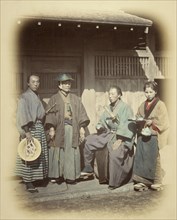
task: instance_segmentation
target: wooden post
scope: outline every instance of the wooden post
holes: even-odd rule
[[[94,52],[91,44],[90,39],[85,39],[84,43],[83,58],[83,84],[84,89],[81,98],[82,96],[82,101],[86,109],[88,115],[91,121],[89,127],[88,126],[90,133],[96,132],[95,131],[96,113],[96,108],[95,89],[95,77],[94,58]]]

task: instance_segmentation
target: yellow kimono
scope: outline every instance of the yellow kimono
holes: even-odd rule
[[[169,121],[168,116],[167,109],[164,103],[160,100],[159,100],[149,115],[148,118],[153,120],[153,125],[150,127],[152,134],[156,134],[158,138],[158,145],[159,149],[161,149],[165,146],[167,145],[169,130]],[[143,102],[140,106],[138,110],[137,116],[140,117],[145,117],[145,102]],[[155,130],[154,131],[153,126],[157,128],[157,130]]]
[[[145,136],[140,132],[138,132],[137,144],[134,163],[133,170],[133,180],[136,182],[140,182],[145,184],[150,185],[156,182],[160,183],[162,181],[162,177],[160,161],[160,157],[159,150],[167,144],[169,128],[169,123],[167,111],[165,104],[158,98],[155,98],[153,102],[149,107],[147,101],[143,102],[140,106],[138,110],[137,117],[141,117],[144,119],[148,119],[152,120],[152,124],[150,126],[151,136]]]

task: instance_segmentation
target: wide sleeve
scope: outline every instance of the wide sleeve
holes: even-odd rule
[[[164,131],[169,128],[169,121],[167,109],[164,103],[162,101],[157,107],[157,111],[156,109],[157,113],[156,115],[153,119],[153,125],[158,128],[158,129],[160,133]]]
[[[80,102],[80,108],[79,123],[79,127],[87,127],[89,125],[90,121],[89,117],[88,116],[84,106],[83,105],[81,101]]]
[[[129,107],[131,106],[126,105],[122,111],[120,117],[119,125],[117,131],[117,135],[123,137],[123,138],[131,140],[134,136],[136,132],[136,126],[134,122],[127,120],[133,118],[133,112],[131,108]]]
[[[159,149],[161,149],[167,145],[168,145],[169,131],[170,124],[169,123],[168,113],[166,108],[165,104],[161,101],[157,107],[155,117],[153,119],[153,126],[157,127],[158,129],[158,134],[157,132],[158,139],[158,143]]]
[[[17,126],[19,133],[24,133],[23,129],[21,129],[25,126],[29,126],[33,123],[33,119],[31,114],[30,109],[28,106],[28,104],[25,98],[23,97],[21,97],[18,102],[17,109]]]

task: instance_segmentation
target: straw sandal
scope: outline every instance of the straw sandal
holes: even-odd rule
[[[153,184],[149,187],[153,190],[156,191],[160,191],[164,189],[162,184]]]
[[[134,185],[134,189],[135,191],[139,191],[139,192],[148,190],[148,186],[146,186],[146,185],[142,183],[138,183]]]

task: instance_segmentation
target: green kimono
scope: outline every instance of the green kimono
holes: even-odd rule
[[[69,94],[68,106],[64,101],[65,99],[60,91],[51,97],[48,104],[47,109],[51,109],[46,116],[46,128],[53,127],[55,128],[56,134],[54,139],[53,146],[50,139],[48,143],[49,149],[49,177],[54,178],[64,177],[64,179],[74,180],[80,177],[80,162],[79,139],[79,131],[81,127],[86,127],[90,121],[88,117],[85,109],[79,97],[73,94]],[[67,109],[67,105],[69,108],[70,114],[70,118],[66,117]]]
[[[133,118],[133,112],[129,105],[128,105],[121,100],[118,100],[113,109],[110,104],[102,115],[98,123],[96,126],[97,130],[102,128],[102,133],[93,134],[88,136],[86,140],[84,151],[84,158],[85,166],[89,165],[93,158],[94,152],[97,151],[97,152],[107,146],[109,151],[109,185],[114,186],[119,186],[126,182],[131,176],[131,172],[133,164],[133,156],[132,152],[133,138],[135,134],[135,124],[127,120]],[[123,144],[117,149],[113,151],[112,146],[117,139],[121,139]],[[97,160],[97,164],[102,164],[102,169],[104,169],[104,163],[100,163]],[[100,159],[104,161],[104,157]],[[112,117],[114,114],[114,120]],[[97,170],[100,170],[99,166]]]

